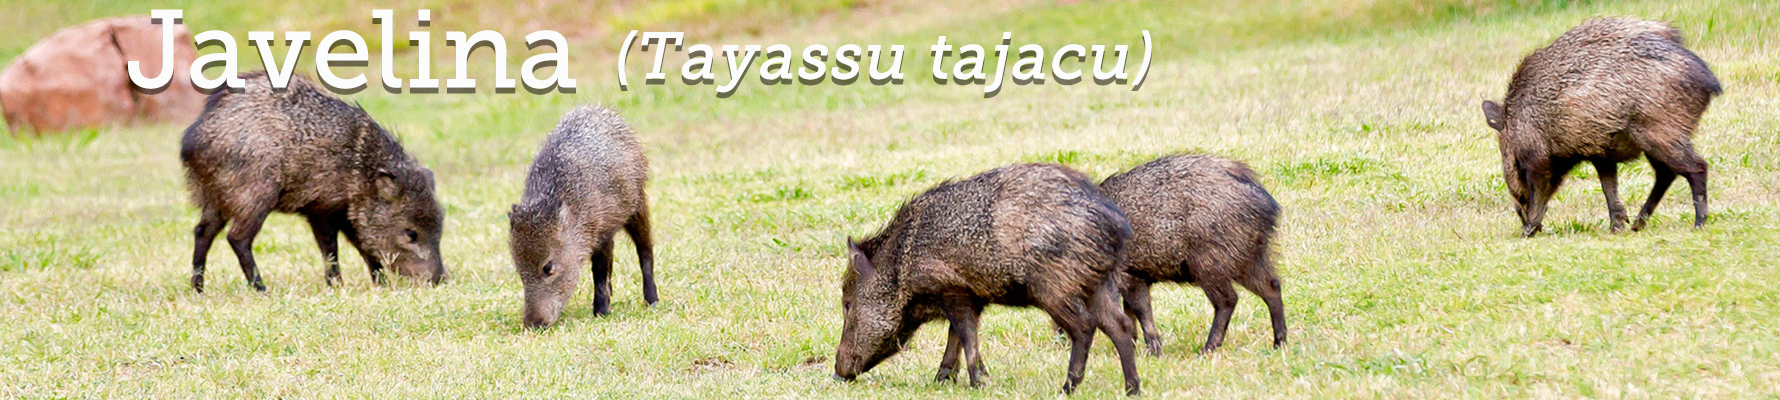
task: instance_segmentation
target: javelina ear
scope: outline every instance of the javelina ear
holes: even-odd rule
[[[853,238],[848,237],[848,250],[851,267],[858,276],[863,277],[871,275],[874,269],[869,258],[858,246],[858,244]]]
[[[377,195],[381,199],[387,202],[392,202],[398,199],[401,194],[401,190],[393,175],[386,171],[380,170],[377,174],[373,181]]]
[[[1490,127],[1498,131],[1504,130],[1503,110],[1501,106],[1492,101],[1487,100],[1482,103],[1482,109],[1486,117],[1486,121]]]

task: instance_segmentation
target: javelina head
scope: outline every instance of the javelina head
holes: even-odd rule
[[[1523,144],[1516,141],[1508,128],[1505,108],[1495,102],[1485,100],[1482,105],[1487,124],[1498,133],[1498,139],[1502,155],[1502,166],[1506,185],[1516,203],[1516,211],[1522,220],[1524,225],[1527,221],[1527,211],[1532,200],[1528,184],[1530,168],[1526,164],[1535,161],[1531,155],[1524,151]]]
[[[443,211],[435,196],[433,172],[412,163],[405,163],[401,168],[379,169],[371,179],[369,194],[355,200],[354,225],[360,244],[385,267],[393,269],[402,276],[435,284],[442,282],[447,275],[440,251],[443,223]]]
[[[860,244],[848,239],[850,265],[843,277],[843,311],[845,320],[835,359],[835,376],[840,379],[850,381],[900,351],[920,325],[906,320],[904,313],[908,300],[893,271],[885,271],[874,267],[871,255],[876,249],[875,243]]]
[[[567,300],[574,294],[583,265],[589,255],[586,250],[574,251],[587,247],[578,243],[583,235],[565,235],[559,227],[568,226],[570,215],[565,207],[524,206],[515,205],[510,215],[510,245],[516,269],[524,286],[524,301],[522,316],[526,326],[532,328],[546,327],[557,321]]]

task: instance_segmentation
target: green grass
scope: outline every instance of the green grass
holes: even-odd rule
[[[1223,351],[1194,355],[1211,315],[1204,297],[1191,287],[1163,286],[1155,297],[1167,355],[1138,360],[1147,394],[1154,398],[1243,397],[1661,397],[1756,398],[1780,396],[1780,288],[1780,114],[1780,3],[1727,0],[1660,2],[1390,0],[1201,2],[944,2],[927,7],[885,2],[687,2],[503,7],[466,1],[398,2],[398,16],[421,4],[495,10],[485,22],[455,20],[450,27],[528,30],[584,24],[571,65],[583,87],[574,94],[391,95],[375,89],[351,97],[401,136],[407,148],[437,173],[448,218],[444,255],[454,278],[442,287],[373,287],[356,257],[347,257],[345,287],[325,287],[320,257],[304,223],[288,214],[271,217],[255,248],[271,291],[260,295],[243,285],[229,250],[212,251],[211,292],[195,295],[186,285],[196,211],[189,204],[176,154],[181,126],[144,126],[44,136],[0,137],[0,391],[0,397],[892,397],[1050,398],[1062,381],[1067,350],[1037,310],[992,308],[983,321],[984,353],[992,379],[983,389],[929,382],[943,346],[941,324],[922,331],[909,350],[850,384],[831,381],[844,238],[875,232],[901,201],[936,183],[1016,161],[1062,162],[1100,178],[1163,154],[1186,151],[1217,153],[1249,162],[1285,209],[1277,246],[1292,336],[1285,348],[1272,350],[1264,306],[1245,293]],[[1518,58],[1590,16],[1627,15],[1674,21],[1726,84],[1694,139],[1712,165],[1712,221],[1702,230],[1690,229],[1691,209],[1679,184],[1645,232],[1612,235],[1592,169],[1582,168],[1553,203],[1545,235],[1523,240],[1501,180],[1496,144],[1476,105],[1500,95]],[[519,196],[527,163],[560,114],[582,102],[619,107],[649,146],[662,304],[643,307],[633,256],[618,257],[613,315],[593,318],[583,289],[559,326],[537,333],[519,327],[520,286],[507,257],[505,211]],[[699,26],[735,11],[738,18],[690,37],[695,44],[903,44],[911,47],[903,86],[765,86],[750,78],[732,98],[718,99],[712,86],[642,86],[619,92],[610,74],[620,26]],[[933,84],[925,46],[941,34],[954,44],[991,44],[1006,30],[1020,43],[1134,44],[1137,29],[1151,29],[1159,50],[1145,87],[1009,86],[991,100],[978,87]],[[189,4],[188,17],[240,34],[249,29],[367,29],[369,2],[334,0],[338,7]],[[134,2],[42,2],[0,1],[11,35],[0,39],[0,59],[8,59],[56,27],[101,15],[147,12]],[[1101,339],[1079,398],[1113,397],[1120,391],[1116,356]],[[1622,195],[1635,207],[1649,191],[1651,170],[1641,162],[1622,168]]]

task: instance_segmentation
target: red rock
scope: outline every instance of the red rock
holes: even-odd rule
[[[0,104],[10,131],[52,132],[139,122],[188,122],[202,110],[205,95],[192,88],[187,69],[197,55],[189,32],[183,25],[175,25],[174,78],[162,92],[143,92],[129,81],[126,61],[141,61],[145,76],[158,75],[161,67],[161,28],[144,15],[95,20],[63,29],[37,43],[14,60],[0,75]]]

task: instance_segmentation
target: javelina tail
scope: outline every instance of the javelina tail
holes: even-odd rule
[[[1692,52],[1685,49],[1681,49],[1682,53],[1688,56],[1690,65],[1687,71],[1688,79],[1690,84],[1696,86],[1698,90],[1702,90],[1710,95],[1716,96],[1722,93],[1722,87],[1719,81],[1705,62]]]
[[[1255,210],[1259,215],[1260,220],[1264,222],[1264,232],[1267,237],[1271,236],[1275,229],[1278,217],[1281,211],[1281,206],[1271,194],[1259,183],[1258,178],[1252,171],[1245,167],[1230,175],[1236,180],[1248,186],[1253,204],[1257,206]]]
[[[181,144],[180,159],[184,167],[189,192],[194,203],[202,206],[210,204],[204,196],[202,190],[203,183],[198,175],[198,169],[199,155],[205,142],[202,137],[203,133],[200,129],[208,112],[200,114],[197,120],[184,131]],[[217,95],[226,91],[220,90],[210,96],[213,102]],[[207,101],[206,110],[211,109],[211,104]]]
[[[1684,55],[1683,62],[1688,85],[1693,86],[1692,88],[1714,96],[1722,93],[1722,87],[1720,82],[1704,60],[1687,48],[1679,30],[1672,27],[1667,27],[1660,34],[1667,42],[1665,47],[1669,47],[1668,52]]]
[[[1100,221],[1102,231],[1112,233],[1112,240],[1114,259],[1113,267],[1109,272],[1109,279],[1115,279],[1110,275],[1121,275],[1125,272],[1129,262],[1130,247],[1133,240],[1134,233],[1126,217],[1116,205],[1104,201],[1097,204],[1104,216]]]

